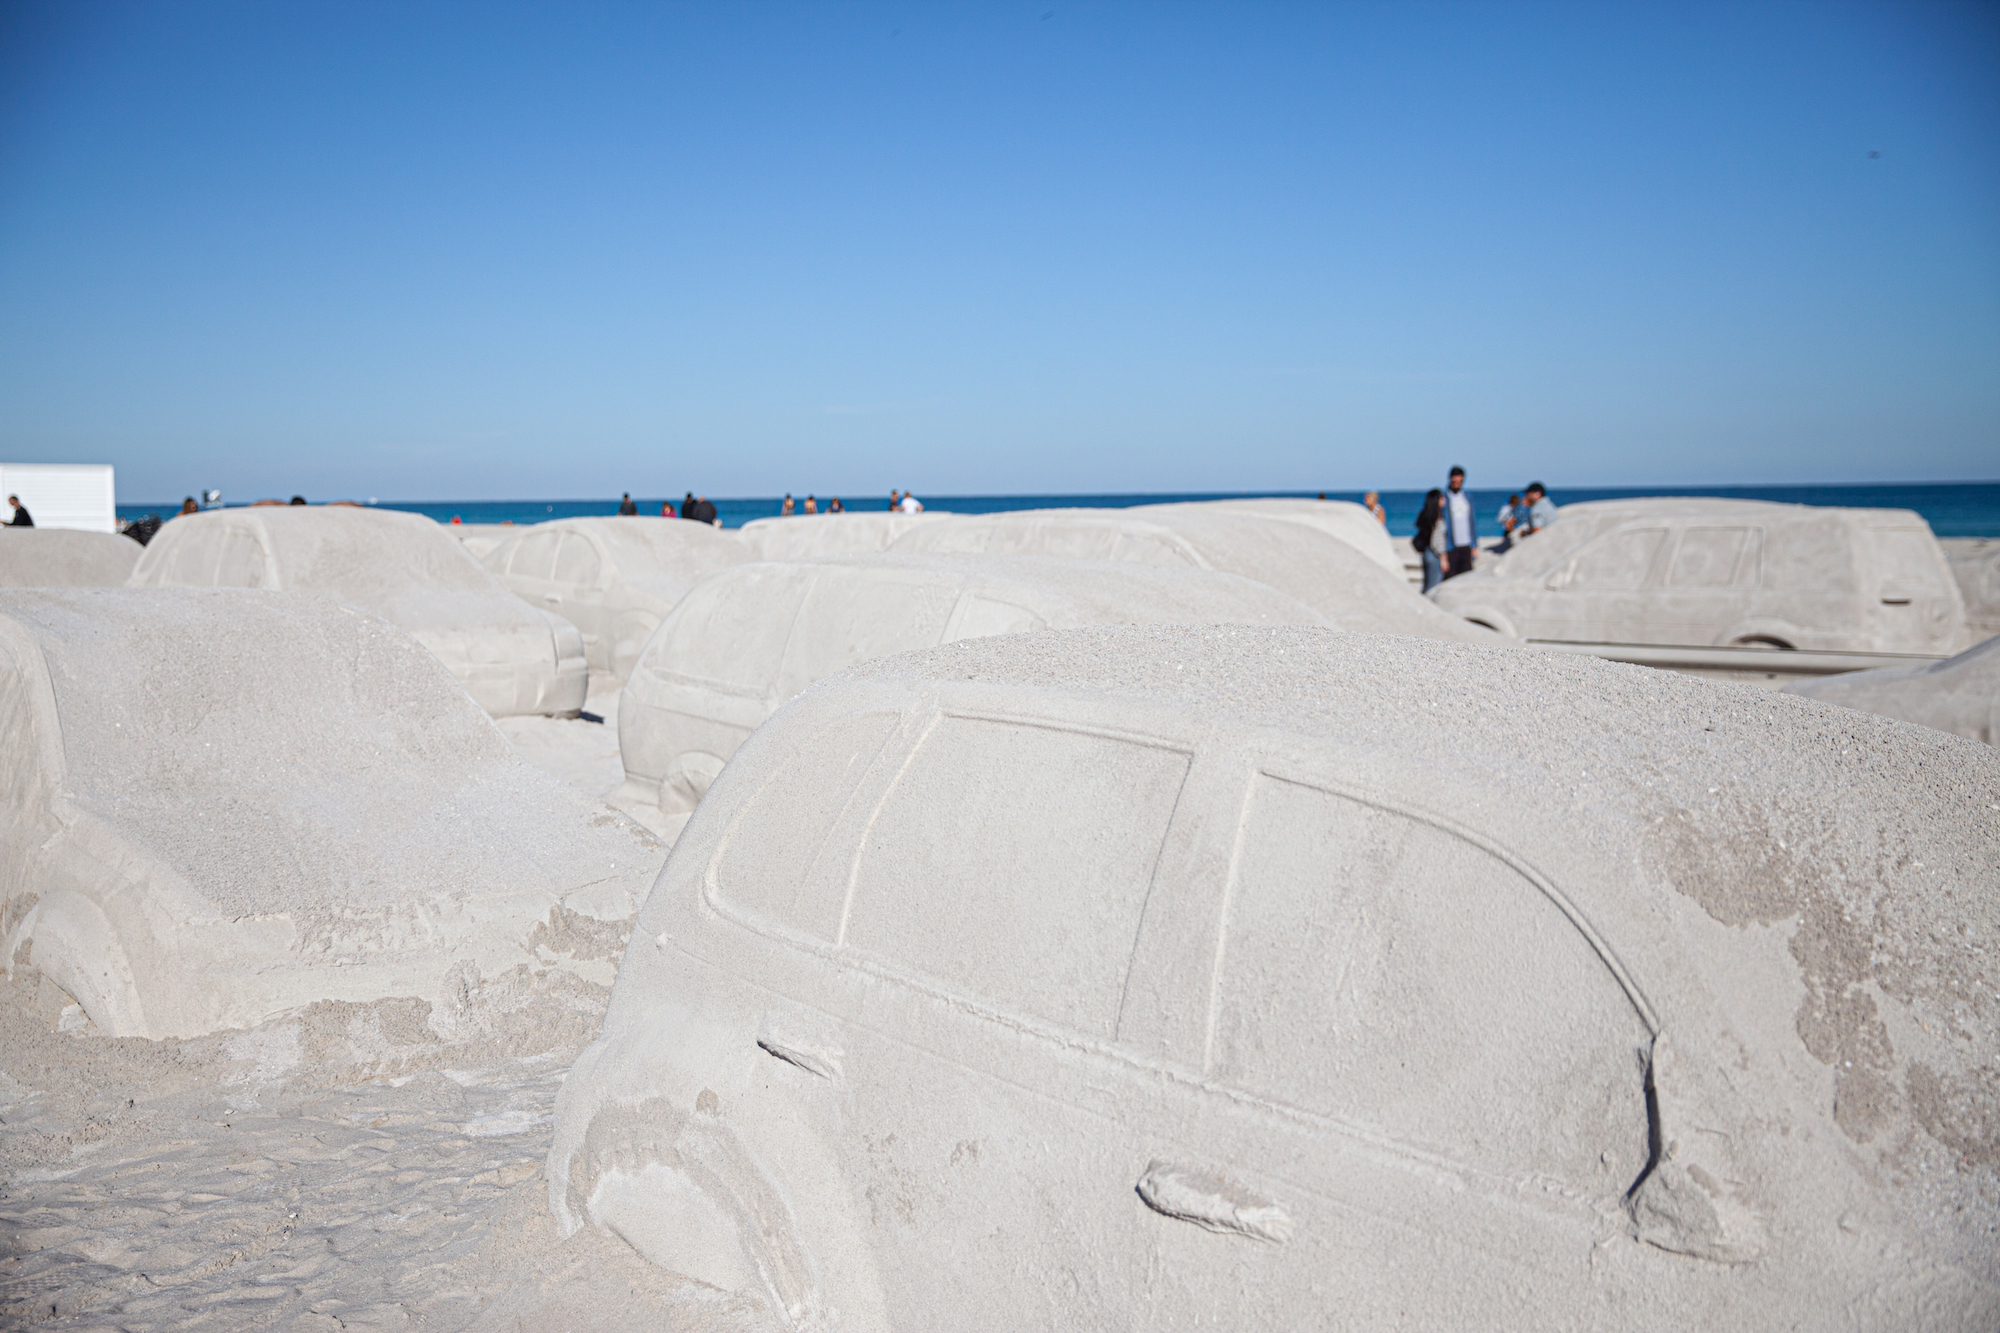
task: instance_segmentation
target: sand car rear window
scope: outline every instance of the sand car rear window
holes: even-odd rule
[[[947,716],[937,722],[880,808],[867,835],[856,868],[843,943],[972,999],[1107,1039],[1115,1033],[1124,984],[1151,881],[1190,761],[1185,752],[1106,736],[1001,720]]]
[[[1504,1174],[1550,1175],[1610,1195],[1629,1187],[1649,1157],[1641,1058],[1651,1034],[1617,978],[1563,909],[1499,856],[1433,824],[1322,790],[1265,775],[1254,787],[1228,894],[1208,1060],[1211,1077],[1275,1100],[1349,1121],[1415,1147]]]
[[[1679,589],[1724,587],[1755,582],[1756,573],[1755,544],[1752,529],[1737,527],[1692,527],[1683,532],[1674,556],[1668,580],[1669,586]]]

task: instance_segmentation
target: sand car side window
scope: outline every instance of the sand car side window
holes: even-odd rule
[[[1757,573],[1756,548],[1752,529],[1736,527],[1691,527],[1682,533],[1669,573],[1668,585],[1679,589],[1725,587],[1753,583]]]
[[[223,533],[214,578],[214,586],[256,588],[264,585],[267,564],[264,549],[255,533],[242,528],[231,528]]]
[[[547,580],[552,579],[561,533],[540,533],[525,537],[515,544],[509,559],[508,572],[514,576]]]
[[[856,866],[843,943],[974,1000],[1107,1039],[1112,1037],[1147,895],[1190,760],[1185,751],[1038,724],[946,715],[929,732],[871,823]]]
[[[732,829],[717,857],[713,882],[718,901],[734,911],[831,944],[837,938],[845,887],[844,871],[852,857],[834,856],[832,865],[823,861],[824,841],[900,718],[895,713],[873,713],[840,719],[800,745],[737,817],[735,829],[784,830],[780,836],[745,837]]]
[[[589,539],[578,533],[565,533],[554,564],[554,581],[585,588],[594,587],[597,583],[601,567],[599,555]]]
[[[795,621],[780,684],[788,694],[840,669],[915,648],[933,646],[940,640],[957,594],[955,588],[931,578],[913,579],[875,571],[824,570],[816,573]]]
[[[677,605],[642,663],[643,668],[689,679],[728,694],[762,698],[776,685],[800,603],[808,588],[810,576],[792,567],[741,566],[711,577],[688,592]]]
[[[1609,1195],[1628,1189],[1648,1160],[1648,1127],[1641,1060],[1651,1033],[1614,973],[1566,912],[1521,872],[1474,842],[1420,819],[1320,789],[1265,775],[1257,779],[1240,836],[1220,944],[1208,1060],[1210,1076],[1264,1097],[1344,1120],[1391,1139],[1504,1175],[1546,1175]]]
[[[1550,580],[1549,587],[1578,590],[1609,591],[1637,589],[1645,584],[1666,536],[1665,529],[1651,528],[1614,532],[1589,545]]]

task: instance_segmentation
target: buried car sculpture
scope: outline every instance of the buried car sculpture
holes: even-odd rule
[[[209,511],[175,518],[146,547],[129,581],[132,587],[231,587],[320,593],[400,626],[438,657],[491,716],[574,715],[581,709],[589,684],[581,634],[571,622],[525,603],[502,585],[443,526],[414,513],[337,505],[322,507],[281,506]]]
[[[599,1037],[563,1084],[548,1167],[550,1203],[564,1229],[603,1226],[666,1268],[763,1300],[797,1328],[1992,1328],[2000,1318],[2000,1088],[1995,1088],[2000,754],[1954,737],[1804,701],[1613,664],[1307,629],[1178,626],[1024,634],[951,645],[855,667],[796,698],[743,746],[688,825],[640,915]],[[1538,744],[1477,720],[1535,716]]]
[[[1964,603],[1938,542],[1921,516],[1907,510],[1834,508],[1706,498],[1650,498],[1564,505],[1551,525],[1469,574],[1446,580],[1429,595],[1439,607],[1477,623],[1529,640],[1606,644],[1748,647],[1940,656],[1962,651],[1970,642]]]

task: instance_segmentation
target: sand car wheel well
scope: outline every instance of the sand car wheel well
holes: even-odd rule
[[[1795,645],[1773,635],[1761,634],[1741,635],[1731,640],[1730,646],[1768,651],[1778,651],[1785,652],[1796,651]]]

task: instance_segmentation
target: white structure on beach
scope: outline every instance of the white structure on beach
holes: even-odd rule
[[[1004,635],[876,661],[822,682],[790,703],[743,746],[689,823],[642,910],[600,1035],[563,1082],[547,1169],[549,1200],[564,1228],[603,1227],[666,1269],[764,1301],[791,1326],[896,1329],[1482,1328],[1993,1327],[2000,1314],[1998,1177],[2000,826],[1985,804],[2000,787],[2000,751],[1805,700],[1600,661],[1317,630],[1177,626]]]
[[[1447,580],[1430,594],[1438,607],[1524,639],[1577,643],[1703,646],[1946,655],[1969,646],[1965,606],[1938,542],[1921,516],[1908,510],[1850,509],[1706,498],[1651,498],[1567,504],[1550,526],[1468,574]]]
[[[573,715],[582,708],[589,682],[581,632],[567,620],[522,602],[436,523],[418,514],[350,506],[268,506],[214,511],[176,517],[162,527],[136,565],[130,584],[136,587],[239,587],[319,593],[377,615],[410,632],[457,676],[482,707],[495,717],[529,714]]]
[[[8,757],[9,798],[0,805],[0,964],[35,969],[66,991],[105,1035],[159,1038],[246,1026],[317,1000],[423,999],[442,1025],[484,978],[564,971],[579,985],[609,984],[630,915],[644,896],[664,849],[649,835],[553,778],[525,765],[437,659],[403,630],[317,596],[232,589],[149,588],[0,591],[0,753]]]
[[[540,523],[518,529],[482,557],[483,563],[522,600],[568,619],[581,631],[591,671],[621,679],[628,675],[647,639],[686,592],[708,574],[754,559],[750,548],[736,536],[701,523],[645,517],[581,517]]]
[[[44,464],[0,463],[0,505],[8,494],[17,495],[30,512],[37,527],[113,533],[117,532],[114,466],[107,464]],[[8,521],[1,515],[0,525]]]
[[[661,625],[635,668],[619,703],[619,742],[626,778],[610,802],[664,835],[676,833],[735,750],[779,705],[823,677],[857,663],[944,642],[1051,627],[1156,623],[1324,624],[1313,609],[1265,585],[1210,571],[1031,557],[918,556],[891,554],[812,562],[756,563],[730,569],[699,584]]]
[[[116,533],[43,527],[25,528],[0,527],[0,587],[120,586],[128,579],[143,549],[137,542]]]

